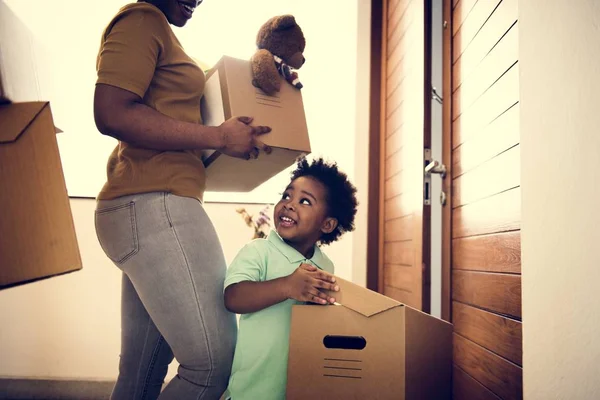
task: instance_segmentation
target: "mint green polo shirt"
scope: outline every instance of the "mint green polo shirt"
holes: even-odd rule
[[[287,366],[289,346],[289,335],[292,306],[301,302],[290,299],[255,313],[245,314],[240,317],[238,335],[228,393],[232,400],[284,400],[287,380]],[[334,267],[330,259],[316,246],[312,259],[306,259],[303,255],[283,241],[276,231],[271,231],[267,239],[255,239],[241,250],[228,268],[225,283],[225,288],[233,284],[245,281],[262,282],[291,275],[302,263],[311,264],[333,275]]]

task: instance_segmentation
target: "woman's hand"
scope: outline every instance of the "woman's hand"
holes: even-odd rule
[[[232,157],[247,159],[256,159],[259,154],[259,150],[263,150],[267,154],[271,152],[270,147],[263,143],[258,137],[271,131],[271,127],[262,126],[250,127],[253,117],[235,117],[231,118],[220,125],[219,129],[222,136],[223,147],[218,150],[222,153]]]
[[[288,297],[300,301],[310,302],[320,304],[335,303],[335,298],[328,296],[320,290],[334,291],[338,291],[339,287],[335,283],[335,277],[324,271],[322,271],[311,265],[305,264],[301,264],[294,273],[285,278],[286,293]]]

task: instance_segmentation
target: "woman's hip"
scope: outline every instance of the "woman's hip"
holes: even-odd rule
[[[173,264],[173,257],[182,258],[194,269],[201,264],[209,269],[224,270],[225,264],[221,246],[213,225],[201,202],[194,198],[183,197],[164,192],[154,192],[121,197],[116,199],[98,201],[95,213],[95,225],[98,239],[105,253],[116,265],[125,270],[130,265],[141,263],[148,264]]]

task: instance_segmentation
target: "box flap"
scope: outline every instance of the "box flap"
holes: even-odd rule
[[[329,295],[335,298],[338,304],[361,314],[366,317],[370,317],[395,307],[403,306],[402,304],[390,298],[340,278],[336,277],[336,281],[340,288],[340,292],[329,292]]]
[[[16,103],[0,106],[0,144],[16,141],[18,138],[27,128],[48,103],[46,102],[24,102],[22,103]]]

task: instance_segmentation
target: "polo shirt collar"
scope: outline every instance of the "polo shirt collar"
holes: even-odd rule
[[[271,230],[268,236],[268,241],[274,245],[276,249],[280,252],[287,258],[290,263],[294,264],[306,261],[307,258],[291,246],[286,243],[279,235],[275,230]],[[324,256],[319,247],[315,245],[313,257],[309,260],[313,263],[319,268],[322,269],[325,264],[325,260]]]

